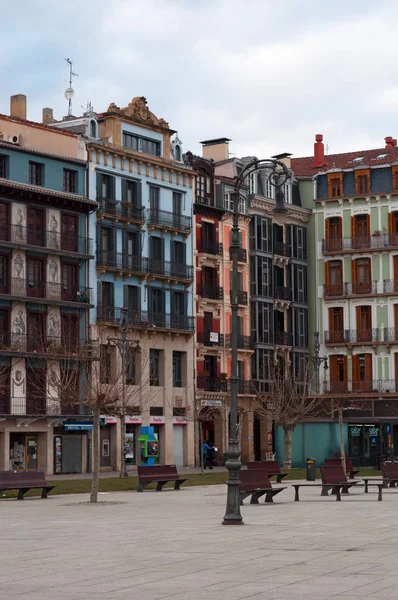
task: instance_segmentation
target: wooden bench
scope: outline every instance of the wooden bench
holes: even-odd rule
[[[390,462],[384,462],[381,466],[384,487],[396,488],[398,481],[398,463]]]
[[[282,473],[278,462],[273,460],[271,461],[261,461],[249,462],[247,465],[248,470],[257,469],[264,469],[268,472],[268,477],[270,478],[275,475],[277,483],[281,483],[283,478],[287,476],[287,473]]]
[[[258,504],[258,501],[261,496],[265,495],[265,503],[272,503],[275,495],[287,488],[285,487],[277,488],[273,488],[266,469],[254,469],[240,470],[239,473],[240,482],[239,486],[240,500],[240,504],[243,505],[243,500],[251,494],[251,499],[250,504]]]
[[[19,471],[4,471],[0,472],[0,493],[9,490],[18,490],[18,500],[24,500],[24,494],[31,489],[42,489],[41,498],[47,498],[48,492],[52,490],[55,486],[48,486],[45,478],[44,471],[40,470],[23,470]]]
[[[353,465],[352,459],[350,459],[346,458],[346,472],[349,478],[352,479],[356,476],[355,475],[359,473],[359,470],[355,469]],[[327,466],[338,466],[342,465],[342,460],[340,459],[326,459],[325,464]]]
[[[142,492],[146,486],[153,482],[157,483],[156,491],[161,491],[164,485],[169,482],[174,482],[174,490],[180,490],[180,485],[186,481],[186,479],[181,479],[177,471],[176,465],[163,465],[161,466],[138,466],[137,469],[139,482],[137,489],[138,492]]]
[[[378,501],[382,501],[382,493],[383,483],[367,483],[366,485],[360,484],[358,480],[354,481],[348,481],[343,469],[342,465],[326,465],[320,467],[322,483],[318,484],[293,484],[295,491],[295,501],[299,501],[299,487],[321,487],[321,496],[329,496],[329,491],[336,496],[336,501],[341,501],[341,494],[348,494],[349,487],[364,487],[367,493],[369,485],[378,487]]]

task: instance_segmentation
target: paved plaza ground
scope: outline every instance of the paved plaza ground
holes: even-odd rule
[[[95,506],[87,505],[88,495],[54,496],[47,500],[28,498],[21,502],[11,499],[0,500],[1,547],[0,554],[0,599],[59,600],[158,600],[169,597],[175,600],[306,599],[322,600],[327,598],[354,599],[368,597],[373,600],[398,597],[398,490],[385,490],[383,502],[377,502],[375,489],[367,495],[357,489],[339,503],[330,498],[321,498],[319,488],[301,490],[302,501],[294,503],[291,487],[278,495],[273,505],[248,505],[241,508],[246,525],[238,527],[221,527],[225,504],[225,486],[188,487],[179,491],[119,492],[99,495],[103,504]]]

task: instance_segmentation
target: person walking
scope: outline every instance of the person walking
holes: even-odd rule
[[[207,463],[209,467],[209,469],[213,469],[213,467],[215,464],[216,453],[212,442],[208,442],[207,459]]]
[[[204,439],[202,446],[202,454],[203,468],[206,469],[208,457],[209,446],[207,441],[205,440]]]

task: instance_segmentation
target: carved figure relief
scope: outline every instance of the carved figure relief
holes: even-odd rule
[[[15,255],[14,264],[14,276],[19,279],[22,279],[23,275],[24,265],[24,261],[21,255],[19,253]]]
[[[21,243],[24,239],[23,232],[23,225],[24,219],[21,208],[17,208],[15,223],[15,233],[16,241],[21,241]]]
[[[57,283],[58,281],[58,277],[59,267],[58,263],[55,259],[51,259],[48,264],[49,267],[50,283]]]
[[[58,234],[58,222],[54,213],[52,213],[49,222],[49,245],[53,248],[59,249]]]
[[[21,397],[25,396],[25,378],[24,378],[21,370],[16,370],[14,377],[13,375],[12,384],[12,395],[14,398],[17,397]]]
[[[59,337],[60,328],[60,324],[59,319],[56,313],[52,312],[51,312],[48,317],[48,335],[51,337]]]

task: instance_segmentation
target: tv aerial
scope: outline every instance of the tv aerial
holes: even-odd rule
[[[77,73],[73,72],[73,62],[71,59],[67,58],[65,59],[69,66],[69,87],[65,90],[64,95],[65,97],[68,101],[68,116],[72,116],[72,99],[74,95],[74,90],[72,87],[72,83],[73,77],[77,77],[78,75]]]

